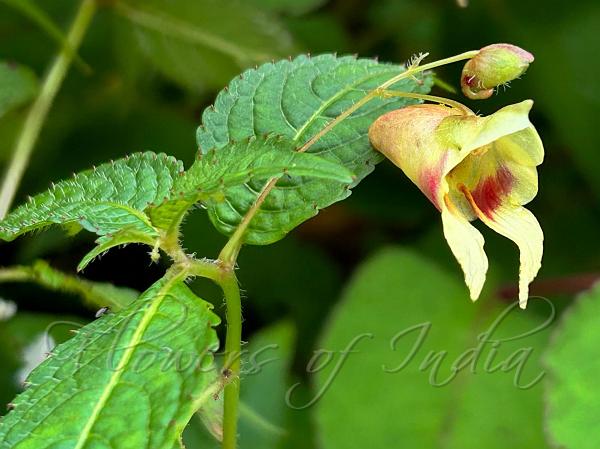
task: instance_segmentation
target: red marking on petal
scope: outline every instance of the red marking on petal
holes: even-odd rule
[[[476,187],[472,192],[472,196],[479,209],[489,218],[493,218],[493,211],[501,204],[503,197],[509,193],[513,185],[514,180],[511,172],[506,168],[501,166],[494,175],[486,178],[479,182]]]
[[[420,182],[420,187],[422,191],[431,202],[435,205],[438,210],[441,210],[437,200],[437,195],[439,191],[440,186],[440,182],[441,172],[438,168],[433,168],[431,169],[427,169],[422,172]]]
[[[441,185],[441,180],[444,167],[445,167],[448,155],[444,153],[438,164],[433,167],[426,167],[421,173],[418,185],[420,189],[433,204],[437,209],[441,211],[441,206],[439,203],[439,196]]]

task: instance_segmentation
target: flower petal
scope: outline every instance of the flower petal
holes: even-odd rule
[[[527,305],[528,295],[528,286],[535,277],[540,269],[543,252],[543,232],[535,216],[528,210],[523,207],[509,204],[504,204],[498,207],[490,214],[483,213],[469,192],[465,188],[464,192],[478,217],[489,227],[498,233],[508,238],[517,244],[520,252],[519,291],[519,306],[524,309]]]
[[[484,154],[477,154],[473,153],[466,158],[446,176],[452,203],[466,216],[473,220],[476,216],[462,191],[462,186],[466,187],[471,193],[479,208],[488,216],[499,206],[508,202],[512,204],[521,205],[527,204],[536,196],[538,189],[538,180],[536,166],[522,165],[509,158],[499,144],[495,142],[487,146]]]
[[[371,126],[369,130],[369,138],[375,149],[383,154],[396,165],[401,168],[413,183],[417,185],[436,207],[441,210],[441,205],[445,184],[443,180],[447,172],[459,162],[462,158],[457,148],[451,148],[440,145],[436,137],[436,129],[445,118],[455,115],[462,116],[460,111],[445,106],[426,104],[420,104],[407,107],[389,112],[378,118]]]
[[[519,165],[535,167],[543,162],[544,156],[544,150],[542,142],[537,132],[534,127],[531,125],[526,128],[518,132],[506,136],[498,140],[496,145],[499,151],[504,155],[504,159],[512,161]]]
[[[444,207],[442,209],[442,218],[444,235],[455,257],[458,261],[464,273],[466,283],[470,292],[470,296],[473,301],[479,297],[485,281],[488,267],[488,260],[483,248],[484,244],[484,239],[480,232],[473,226],[469,222],[460,212],[455,209],[453,205],[446,195]]]
[[[450,116],[442,120],[436,131],[441,145],[459,148],[463,158],[473,151],[485,146],[501,138],[532,127],[528,114],[533,104],[533,100],[526,100],[519,103],[507,106],[487,117],[469,116]]]

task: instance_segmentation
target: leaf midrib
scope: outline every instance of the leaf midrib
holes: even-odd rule
[[[82,449],[88,438],[94,425],[120,379],[127,364],[128,364],[150,323],[166,296],[168,291],[172,288],[175,283],[185,277],[185,273],[181,273],[171,278],[160,289],[155,298],[151,301],[151,305],[146,311],[122,357],[120,362],[114,371],[110,379],[80,434],[74,449]]]
[[[153,226],[147,215],[140,211],[124,204],[107,201],[101,201],[85,200],[83,201],[73,202],[69,204],[74,204],[78,203],[90,206],[106,205],[116,209],[124,210],[130,214],[135,216],[152,230],[155,231]],[[39,221],[29,225],[24,228],[20,229],[17,236],[30,231],[32,227],[36,228],[40,226],[57,224],[55,221]],[[79,220],[75,217],[73,220],[69,220],[66,222],[77,221]]]
[[[334,95],[327,99],[311,116],[305,123],[296,133],[292,140],[297,141],[311,124],[313,124],[316,120],[325,110],[342,97],[347,94],[361,84],[373,78],[383,75],[386,72],[382,71],[377,73],[372,73],[348,85],[343,89],[339,91]],[[392,69],[390,72],[394,72]]]

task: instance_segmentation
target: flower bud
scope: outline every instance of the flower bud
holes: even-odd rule
[[[516,46],[509,44],[494,44],[482,48],[478,54],[467,62],[463,69],[461,77],[461,87],[464,95],[471,99],[485,99],[490,97],[493,93],[495,87],[505,84],[521,76],[527,69],[529,64],[533,62],[534,58],[532,54]]]

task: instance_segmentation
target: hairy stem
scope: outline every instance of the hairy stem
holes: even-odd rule
[[[68,69],[90,23],[96,8],[95,0],[83,0],[67,35],[67,41],[54,61],[45,78],[39,94],[29,111],[17,140],[12,157],[0,190],[0,219],[5,217],[14,199],[15,194],[30,158],[31,154],[53,101],[64,79]]]
[[[305,152],[337,125],[370,101],[379,96],[388,88],[403,79],[411,77],[421,72],[462,60],[470,59],[479,53],[479,50],[473,50],[448,58],[432,62],[428,64],[411,66],[404,71],[386,81],[351,106],[334,119],[330,121],[327,125],[298,149],[298,152]],[[279,178],[271,178],[263,188],[259,195],[238,226],[219,255],[219,259],[230,266],[234,265],[242,245],[244,235],[251,221],[277,182]]]
[[[240,389],[240,368],[242,324],[241,297],[238,282],[233,271],[227,271],[220,282],[225,296],[226,306],[226,317],[227,321],[225,351],[225,361],[223,369],[223,376],[229,381],[224,389],[223,439],[222,444],[222,449],[236,449],[237,427]]]
[[[227,323],[225,349],[225,360],[222,374],[225,381],[224,394],[223,438],[222,449],[235,449],[237,438],[237,426],[239,403],[240,381],[240,368],[242,325],[241,296],[237,279],[233,270],[221,261],[203,260],[189,258],[184,264],[188,266],[190,274],[211,279],[219,285],[223,291],[226,305],[226,319]]]
[[[187,261],[182,263],[190,267],[189,269],[191,275],[210,279],[220,286],[223,275],[223,269],[218,261],[207,259],[197,259],[187,256]],[[184,254],[183,249],[180,253]]]

